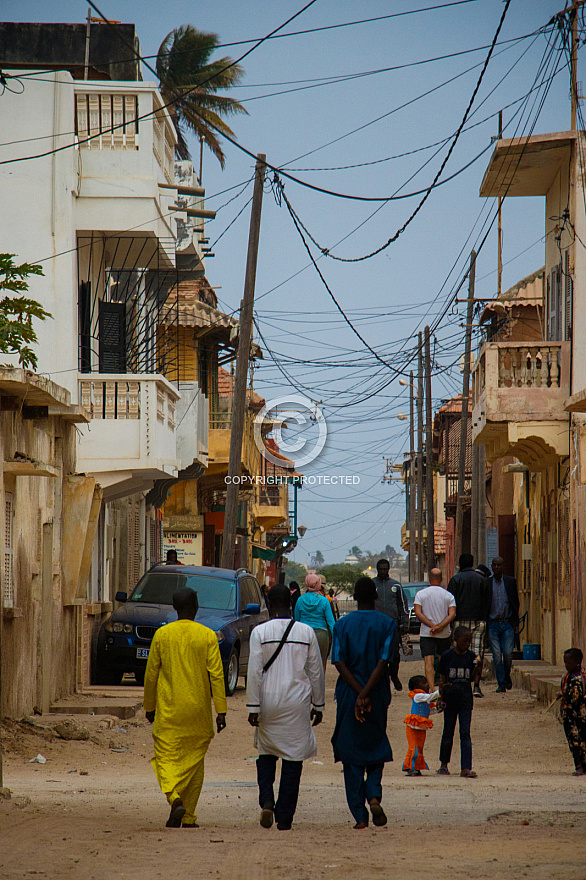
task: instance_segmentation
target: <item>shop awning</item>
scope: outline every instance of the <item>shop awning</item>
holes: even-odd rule
[[[263,545],[256,543],[252,543],[252,557],[261,559],[269,561],[274,559],[277,551]]]

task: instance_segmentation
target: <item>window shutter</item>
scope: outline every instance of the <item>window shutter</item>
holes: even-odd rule
[[[128,581],[128,591],[131,591],[136,585],[141,576],[140,565],[140,503],[132,499],[128,500],[128,539],[127,543],[128,549],[128,565],[127,569]]]
[[[126,328],[125,324],[126,312],[126,307],[124,303],[100,301],[99,308],[99,368],[101,373],[126,373]]]
[[[81,282],[79,289],[78,310],[79,334],[79,366],[80,372],[84,373],[91,372],[91,282]]]
[[[569,250],[566,250],[565,255],[564,288],[564,315],[563,320],[564,322],[562,340],[567,341],[571,339],[572,325],[572,300],[573,280],[570,271],[570,267]]]
[[[5,493],[5,512],[4,535],[4,542],[2,576],[3,587],[2,592],[2,603],[4,607],[15,607],[15,591],[13,565],[13,531],[14,501],[12,493]]]
[[[149,522],[150,527],[149,556],[149,567],[151,567],[157,563],[157,524],[154,519],[150,519]]]
[[[549,341],[557,341],[562,339],[563,318],[562,313],[563,308],[561,284],[562,268],[561,264],[552,269],[548,280],[547,299],[547,335]]]

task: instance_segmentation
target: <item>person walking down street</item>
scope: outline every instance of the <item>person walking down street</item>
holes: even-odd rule
[[[157,780],[171,807],[166,827],[197,827],[195,813],[204,778],[204,758],[214,734],[212,716],[212,696],[216,713],[216,729],[219,734],[226,726],[227,705],[222,664],[216,632],[194,621],[198,609],[197,594],[186,586],[173,593],[173,605],[179,619],[157,629],[151,644],[144,681],[144,708],[147,719],[153,726],[154,756],[151,761]]]
[[[577,776],[582,776],[586,774],[586,676],[582,667],[583,653],[579,648],[571,648],[564,652],[564,664],[567,671],[561,682],[561,690],[557,697],[561,700],[561,709],[560,713],[569,748],[573,758],[575,768],[572,775]]]
[[[290,590],[283,585],[277,585],[269,592],[269,605],[271,620],[256,627],[251,634],[247,681],[247,697],[248,721],[255,729],[254,743],[259,753],[257,764],[261,827],[272,827],[274,815],[279,830],[290,830],[297,804],[303,761],[318,754],[316,740],[312,727],[321,723],[325,699],[325,677],[317,639],[311,626],[291,620]],[[282,761],[278,800],[275,804],[274,785],[278,758]]]
[[[408,632],[409,624],[409,616],[408,603],[400,583],[389,576],[390,566],[388,560],[382,559],[377,562],[377,576],[373,578],[377,591],[377,600],[375,604],[375,609],[397,621],[398,629],[398,636],[396,641],[395,652],[389,664],[389,671],[392,683],[397,691],[402,691],[402,684],[399,678],[400,654],[400,637]]]
[[[444,716],[444,725],[440,747],[440,768],[436,772],[441,775],[448,775],[456,723],[458,720],[459,726],[461,769],[460,776],[467,778],[476,778],[477,774],[472,769],[472,747],[470,730],[473,706],[473,696],[472,685],[478,678],[480,671],[480,660],[471,650],[472,634],[469,629],[461,626],[454,631],[454,647],[443,654],[439,662],[441,700],[445,703]]]
[[[376,586],[369,577],[360,577],[355,584],[354,597],[357,603],[357,610],[341,618],[335,625],[331,660],[339,674],[335,690],[336,708],[336,722],[332,740],[335,762],[342,761],[347,802],[355,821],[354,829],[367,829],[369,820],[367,802],[375,826],[383,826],[388,822],[382,806],[382,778],[384,763],[392,761],[392,751],[386,732],[388,708],[391,698],[388,670],[388,661],[393,655],[397,632],[397,622],[375,610]]]
[[[519,601],[516,578],[504,575],[504,560],[500,557],[495,557],[492,561],[493,576],[488,579],[491,599],[489,606],[488,621],[488,635],[498,684],[496,693],[504,693],[512,688],[512,682],[510,674],[512,665],[512,653],[514,649],[515,628],[518,624],[519,618]]]
[[[322,582],[320,576],[316,574],[308,574],[304,580],[308,591],[300,597],[295,604],[294,615],[295,620],[311,626],[316,635],[324,668],[330,651],[332,638],[335,622],[330,603],[326,597],[321,594]]]
[[[420,650],[424,662],[425,676],[429,685],[430,692],[434,690],[435,684],[434,661],[436,654],[440,657],[451,647],[451,632],[450,625],[456,614],[456,605],[454,597],[442,584],[442,574],[440,569],[435,568],[430,571],[429,576],[430,585],[417,592],[414,598],[414,611],[421,624],[420,631]]]
[[[411,712],[404,718],[408,745],[408,749],[402,768],[409,777],[418,777],[422,775],[421,770],[429,770],[423,754],[427,730],[433,728],[433,721],[429,718],[430,714],[440,711],[436,702],[439,696],[439,689],[430,694],[429,684],[425,676],[416,675],[409,678],[409,696],[412,700]]]
[[[300,597],[301,593],[299,585],[296,581],[291,581],[289,584],[290,595],[291,601],[291,607],[294,612],[295,605],[297,601]]]
[[[340,613],[337,599],[333,588],[330,588],[328,592],[329,601],[330,601],[332,608],[333,615],[335,620],[336,621],[340,619]]]
[[[480,675],[481,677],[485,650],[486,624],[490,608],[491,594],[490,585],[485,575],[480,571],[474,569],[474,559],[471,554],[465,553],[460,556],[459,563],[459,571],[449,580],[448,589],[454,596],[456,603],[456,611],[455,628],[462,625],[472,632],[472,650],[480,659]],[[480,677],[472,692],[476,698],[483,698],[483,693],[480,689]]]

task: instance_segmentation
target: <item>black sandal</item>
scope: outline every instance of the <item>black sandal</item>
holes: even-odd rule
[[[166,823],[166,827],[173,828],[181,828],[182,820],[186,812],[185,806],[180,798],[176,798],[171,807],[171,811],[168,819]]]

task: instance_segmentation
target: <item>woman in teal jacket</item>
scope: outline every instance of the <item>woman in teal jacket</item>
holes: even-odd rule
[[[314,629],[325,669],[327,659],[330,649],[335,622],[329,600],[320,593],[322,584],[320,576],[316,574],[307,574],[305,581],[307,592],[299,598],[295,604],[294,615],[295,620],[309,625]]]

